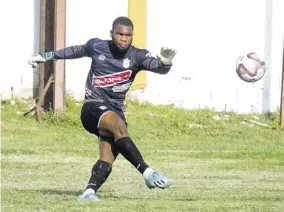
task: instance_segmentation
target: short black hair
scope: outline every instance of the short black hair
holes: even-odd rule
[[[134,28],[134,26],[132,21],[127,17],[122,16],[117,18],[113,21],[112,28],[113,31],[114,29],[117,25],[119,25],[128,26],[132,28],[133,30]]]

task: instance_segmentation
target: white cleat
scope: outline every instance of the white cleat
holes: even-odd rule
[[[100,201],[96,195],[95,191],[92,189],[86,189],[83,194],[77,197],[77,200],[80,201]]]
[[[162,189],[167,188],[172,185],[175,181],[174,180],[162,175],[159,173],[155,171],[151,171],[145,179],[145,182],[148,188],[152,189],[153,188],[157,188],[155,187]]]

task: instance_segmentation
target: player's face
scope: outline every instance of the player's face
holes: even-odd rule
[[[113,29],[115,30],[111,31],[111,36],[114,43],[118,49],[124,51],[122,50],[127,50],[128,48],[131,44],[132,43],[133,31],[132,27],[128,26],[118,25]]]

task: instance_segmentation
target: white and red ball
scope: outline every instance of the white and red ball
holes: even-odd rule
[[[240,56],[237,60],[236,69],[236,71],[238,75],[243,81],[248,82],[255,82],[261,79],[264,75],[266,70],[266,66],[265,62],[260,59],[257,55],[256,53],[252,52],[250,53],[244,54]]]

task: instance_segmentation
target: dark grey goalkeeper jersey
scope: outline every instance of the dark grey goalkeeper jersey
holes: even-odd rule
[[[171,66],[166,66],[162,64],[145,49],[139,49],[132,46],[123,54],[112,50],[110,40],[103,40],[96,38],[89,40],[85,45],[71,46],[54,52],[54,59],[72,59],[84,57],[88,57],[92,58],[91,66],[86,80],[85,97],[85,101],[100,101],[108,103],[117,108],[123,108],[123,102],[128,91],[137,73],[141,70],[147,70],[161,74],[167,74]]]

